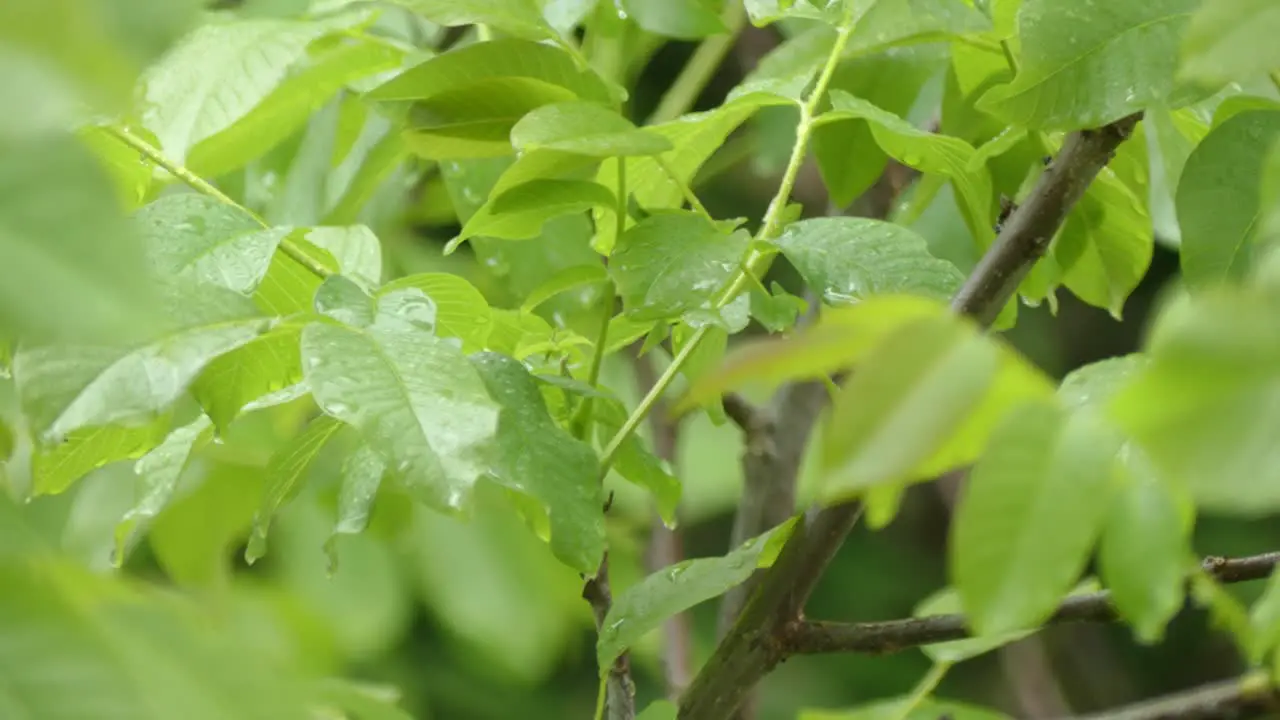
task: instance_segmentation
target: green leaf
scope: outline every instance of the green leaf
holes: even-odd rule
[[[983,655],[1032,634],[1034,630],[1027,629],[961,640],[950,641],[921,646],[921,650],[936,663],[954,664]],[[947,614],[963,614],[963,607],[959,593],[953,588],[948,587],[934,594],[918,605],[913,613],[913,617],[919,618]]]
[[[377,296],[382,297],[409,289],[415,289],[424,293],[435,305],[435,333],[440,336],[463,339],[464,349],[482,348],[494,326],[490,308],[483,295],[470,283],[460,276],[444,273],[423,273],[404,277],[388,283],[378,290]]]
[[[633,226],[620,238],[611,258],[609,269],[628,315],[637,321],[675,318],[693,310],[709,307],[713,298],[736,273],[749,245],[750,237],[745,231],[727,233],[697,212],[672,212],[655,213]]]
[[[314,227],[306,230],[302,237],[307,243],[328,253],[336,263],[335,267],[340,273],[356,278],[368,286],[378,286],[382,279],[382,249],[377,237],[369,228],[363,225]]]
[[[1068,414],[1052,405],[1028,404],[1008,415],[991,438],[990,447],[972,471],[952,529],[950,573],[976,632],[987,636],[1033,627],[1047,619],[1078,579],[1106,518],[1114,479],[1117,439],[1089,413]]]
[[[558,35],[548,23],[541,10],[539,3],[535,0],[391,0],[397,4],[407,8],[440,25],[449,26],[480,24],[488,25],[502,32],[521,37],[539,40],[546,39],[557,39]]]
[[[1251,267],[1256,250],[1256,237],[1261,214],[1261,184],[1267,151],[1280,133],[1280,112],[1263,110],[1240,113],[1213,129],[1187,159],[1176,194],[1178,220],[1182,231],[1181,264],[1183,274],[1189,283],[1200,286],[1227,278],[1239,278]]]
[[[511,144],[519,151],[526,152],[541,149],[558,151],[599,158],[655,155],[673,149],[670,141],[663,136],[646,129],[638,129],[628,120],[617,113],[596,103],[579,101],[544,105],[526,115],[515,124],[510,133]]]
[[[1116,398],[1113,412],[1122,428],[1136,440],[1167,479],[1187,486],[1199,507],[1211,511],[1256,517],[1280,508],[1280,463],[1268,429],[1280,422],[1280,327],[1275,323],[1276,299],[1257,289],[1223,287],[1176,299],[1168,306],[1153,326],[1147,350],[1151,362]]]
[[[425,101],[455,93],[483,88],[486,82],[509,81],[517,92],[546,96],[548,103],[576,98],[607,104],[612,104],[611,91],[602,79],[592,71],[580,68],[569,54],[554,46],[522,39],[506,38],[468,45],[438,55],[408,70],[368,93],[367,99],[384,101],[409,100]]]
[[[803,100],[805,93],[830,53],[837,35],[831,27],[816,26],[783,42],[764,56],[741,83],[730,92],[729,101],[742,100],[757,94],[771,96],[785,104],[798,104]]]
[[[648,490],[652,495],[659,514],[669,527],[675,527],[676,515],[682,491],[681,483],[667,468],[665,463],[646,448],[642,440],[633,433],[620,445],[612,469],[626,481]],[[606,402],[597,401],[593,407],[597,430],[596,437],[599,444],[604,447],[619,432],[627,417],[627,413],[623,405],[612,398]]]
[[[264,654],[245,652],[247,641],[234,629],[172,593],[145,589],[109,576],[97,576],[62,559],[29,557],[0,563],[0,582],[7,590],[0,599],[0,633],[14,640],[0,648],[0,670],[6,679],[5,714],[11,717],[66,718],[102,717],[105,713],[141,720],[181,717],[207,719],[230,716],[247,720],[304,720],[311,716],[302,684],[295,672],[264,660]]]
[[[906,165],[928,173],[937,173],[952,180],[964,201],[962,209],[971,231],[981,246],[989,245],[994,236],[991,227],[992,189],[991,178],[985,164],[979,160],[973,147],[961,139],[924,131],[895,115],[840,90],[830,92],[833,109],[819,117],[818,123],[855,119],[866,120],[877,143],[887,154]]]
[[[252,564],[265,555],[268,530],[275,514],[283,504],[296,495],[299,490],[312,461],[333,435],[344,427],[342,422],[330,416],[323,415],[310,422],[306,429],[273,455],[267,465],[267,486],[253,523],[253,527],[245,552],[245,562]]]
[[[840,10],[841,3],[823,3],[834,6],[833,9],[819,9],[813,0],[745,0],[744,4],[751,22],[758,27],[763,27],[784,18],[804,18],[817,19],[833,22],[840,18],[835,13]]]
[[[1275,34],[1280,32],[1280,8],[1268,0],[1216,0],[1203,4],[1191,18],[1182,47],[1181,76],[1208,83],[1223,83],[1240,80],[1280,68],[1280,50],[1274,43]]]
[[[892,46],[916,42],[926,42],[978,33],[990,29],[991,24],[983,14],[964,0],[877,0],[859,18],[846,48],[846,53],[863,53]]]
[[[1108,310],[1115,319],[1120,319],[1126,300],[1146,274],[1155,247],[1152,224],[1139,199],[1105,167],[1071,211],[1054,245],[1053,255],[1063,273],[1062,281],[1077,297],[1094,306]]]
[[[770,546],[785,540],[793,524],[788,522],[745,543],[722,557],[710,557],[686,560],[653,573],[616,597],[602,625],[597,643],[597,663],[602,672],[606,672],[616,658],[671,616],[720,595],[745,581],[760,567],[772,561]]]
[[[0,134],[0,328],[30,340],[113,341],[149,330],[159,321],[158,303],[147,278],[145,258],[140,243],[120,217],[110,181],[88,152],[70,137],[47,134],[36,137],[13,137]]]
[[[529,313],[548,300],[561,293],[585,286],[604,284],[609,280],[604,264],[573,265],[557,273],[533,290],[525,299],[521,307],[521,312]]]
[[[1139,448],[1127,444],[1120,450],[1121,483],[1107,517],[1099,547],[1099,574],[1111,592],[1111,601],[1142,643],[1151,644],[1161,640],[1166,625],[1179,611],[1184,604],[1187,560],[1191,555],[1190,534],[1194,517],[1190,502],[1160,477]]]
[[[198,446],[208,441],[212,436],[212,424],[207,416],[201,415],[196,420],[171,432],[160,445],[138,460],[133,469],[141,480],[142,497],[121,519],[115,529],[115,565],[120,566],[137,533],[148,525],[167,506],[192,455]]]
[[[1070,130],[1095,127],[1115,121],[1169,97],[1174,92],[1178,52],[1183,28],[1200,0],[1115,0],[1107,4],[1106,12],[1081,12],[1076,4],[1059,0],[1023,0],[1018,17],[1021,50],[1018,73],[1012,83],[994,88],[981,99],[978,107],[1011,122],[1048,130]]]
[[[341,470],[341,480],[336,523],[325,546],[330,559],[330,569],[336,567],[336,541],[338,536],[363,533],[367,526],[372,506],[387,469],[386,461],[368,444],[362,444],[344,460]]]
[[[1172,111],[1160,106],[1146,109],[1143,124],[1148,142],[1148,153],[1151,165],[1150,172],[1149,205],[1157,239],[1173,247],[1181,246],[1181,233],[1176,212],[1175,194],[1187,160],[1194,149],[1209,131],[1208,124],[1202,121],[1188,108]]]
[[[541,234],[546,221],[562,215],[580,213],[596,207],[611,207],[617,204],[612,191],[595,182],[578,180],[540,179],[518,185],[500,195],[471,217],[457,237],[449,242],[451,246],[476,235],[507,239],[525,239],[536,238]]]
[[[326,704],[351,714],[360,720],[414,720],[412,716],[398,707],[399,693],[395,689],[365,685],[345,678],[327,678],[320,686],[319,695]]]
[[[227,127],[194,144],[186,161],[188,168],[204,177],[217,177],[239,168],[269,152],[305,124],[308,118],[348,84],[399,67],[405,56],[404,50],[382,43],[359,39],[348,39],[313,58],[301,69],[287,77],[254,107]]]
[[[826,474],[822,497],[832,502],[872,486],[931,478],[979,458],[993,429],[1014,407],[1045,396],[1051,391],[1046,378],[1022,358],[983,335],[969,321],[946,315],[913,322],[892,333],[868,354],[835,399],[823,444],[823,464]]]
[[[168,427],[168,417],[163,416],[139,425],[107,425],[72,431],[55,444],[37,444],[33,451],[31,463],[32,492],[39,495],[61,493],[90,472],[113,462],[138,458],[161,442]]]
[[[493,473],[504,486],[534,498],[545,507],[550,519],[552,550],[561,561],[582,573],[591,574],[597,570],[605,549],[605,534],[599,463],[591,446],[572,437],[555,422],[548,412],[536,380],[519,361],[494,353],[483,353],[471,357],[471,363],[479,372],[491,396],[501,407],[496,438],[497,456]]]
[[[783,253],[804,277],[809,287],[820,293],[826,303],[836,305],[855,303],[873,295],[909,294],[947,301],[963,284],[964,276],[955,266],[930,254],[926,240],[907,228],[888,222],[864,218],[841,217],[804,220],[790,224],[776,242]]]
[[[284,82],[290,69],[305,58],[309,44],[334,30],[355,24],[357,16],[347,15],[327,21],[247,20],[201,26],[145,73],[142,79],[144,107],[141,123],[156,136],[164,154],[174,161],[183,162],[195,146],[233,126],[267,99]],[[275,122],[266,118],[257,122]]]
[[[903,698],[895,698],[871,703],[852,710],[802,710],[797,720],[937,720],[941,718],[950,718],[950,720],[1008,720],[1009,716],[995,710],[959,702],[929,698],[914,703],[914,699]],[[904,717],[902,711],[903,702],[911,702],[911,707]]]
[[[904,295],[884,295],[872,297],[849,307],[838,308],[824,313],[819,322],[787,339],[747,340],[737,345],[717,372],[702,378],[672,410],[677,413],[692,407],[700,406],[725,393],[755,383],[769,389],[786,381],[820,379],[855,364],[877,347],[882,340],[900,328],[922,319],[944,317],[948,312],[946,305],[923,297]]]
[[[270,328],[269,320],[230,313],[178,328],[135,348],[75,346],[39,346],[22,348],[14,358],[14,372],[22,404],[34,433],[43,438],[61,438],[76,430],[146,418],[171,406],[210,361],[251,341]]]
[[[474,483],[487,470],[486,455],[496,433],[499,409],[490,398],[478,374],[454,346],[418,329],[374,326],[364,330],[317,323],[306,326],[302,336],[303,366],[314,397],[325,412],[358,429],[415,496],[430,505],[446,511],[466,510]]]
[[[711,35],[727,32],[727,28],[717,13],[704,0],[622,0],[622,8],[631,19],[644,30],[663,36],[685,40],[695,40]]]
[[[637,720],[676,720],[677,716],[677,708],[675,704],[669,701],[663,700],[653,702],[649,705],[637,716]]]
[[[263,279],[279,244],[290,232],[289,228],[264,229],[252,216],[219,200],[197,193],[178,193],[163,197],[139,210],[133,217],[153,268],[162,276],[217,285],[245,294],[252,293]]]
[[[285,321],[240,347],[215,359],[206,366],[192,384],[192,393],[219,431],[224,431],[233,420],[253,403],[297,384],[302,380],[302,372],[299,345],[302,323]]]
[[[316,293],[315,302],[316,311],[343,324],[361,328],[374,324],[376,309],[374,299],[356,282],[342,275],[332,275],[324,280]]]
[[[1274,569],[1262,594],[1250,609],[1250,624],[1254,641],[1251,650],[1250,662],[1258,665],[1266,655],[1272,653],[1280,644],[1280,572]]]
[[[751,289],[750,308],[751,316],[771,333],[780,333],[793,328],[799,317],[808,311],[808,302],[801,298],[790,294],[775,281],[771,285],[771,292],[767,293],[759,288]]]

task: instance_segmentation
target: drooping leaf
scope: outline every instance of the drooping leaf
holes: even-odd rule
[[[326,545],[330,558],[330,567],[336,565],[336,540],[339,535],[360,534],[367,527],[372,506],[387,469],[386,462],[369,444],[362,444],[344,461],[341,471],[341,488],[338,501],[337,520]]]
[[[1274,321],[1277,306],[1275,297],[1255,288],[1215,288],[1171,302],[1155,323],[1146,349],[1151,361],[1116,398],[1113,410],[1122,428],[1144,449],[1164,477],[1186,485],[1199,508],[1217,512],[1256,516],[1280,507],[1280,475],[1273,429],[1280,420],[1280,327]]]
[[[616,657],[659,626],[667,618],[702,602],[718,596],[745,581],[763,563],[770,563],[777,551],[770,552],[770,546],[780,544],[789,534],[793,523],[788,522],[747,542],[723,556],[687,560],[660,570],[615,597],[602,626],[597,644],[597,663],[604,673]]]
[[[332,436],[344,427],[343,423],[331,416],[322,415],[308,424],[307,428],[272,456],[267,465],[267,487],[254,520],[252,531],[245,552],[245,561],[252,564],[265,555],[268,531],[275,514],[283,504],[296,495],[312,461]]]
[[[1104,526],[1099,548],[1099,573],[1111,593],[1111,600],[1121,615],[1133,626],[1135,635],[1141,642],[1150,644],[1161,640],[1166,625],[1182,607],[1184,602],[1193,514],[1190,502],[1171,484],[1164,481],[1138,447],[1126,444],[1121,451],[1119,476],[1121,481]]]
[[[494,474],[502,485],[535,498],[546,508],[550,522],[552,550],[561,561],[582,573],[595,573],[605,550],[604,523],[599,464],[592,448],[568,434],[550,416],[535,379],[519,361],[494,353],[482,353],[471,358],[491,396],[501,407],[496,438],[497,454]]]
[[[630,228],[620,239],[612,255],[609,269],[628,315],[637,320],[675,318],[690,311],[710,306],[711,300],[737,271],[751,239],[744,231],[725,232],[701,215],[691,212],[664,212],[654,214]]]
[[[531,312],[548,300],[561,293],[586,286],[602,284],[609,280],[604,264],[589,264],[569,267],[555,274],[544,283],[533,290],[525,299],[521,307],[521,312]]]
[[[616,201],[612,192],[598,183],[580,180],[542,179],[520,184],[499,195],[471,218],[451,245],[477,235],[505,239],[527,239],[539,237],[545,222],[561,215],[581,213],[596,207],[616,207]]]
[[[633,432],[619,447],[612,469],[628,482],[643,488],[651,493],[660,516],[670,528],[676,524],[676,513],[682,492],[681,483],[667,468],[665,463],[656,456],[645,445]],[[596,401],[593,406],[597,432],[596,437],[599,445],[604,448],[617,434],[628,416],[622,404],[611,398],[606,401]]]
[[[498,411],[478,375],[455,346],[422,330],[403,326],[387,327],[376,325],[363,330],[315,322],[304,329],[301,342],[304,370],[316,401],[327,414],[355,427],[380,454],[414,496],[444,511],[465,511],[475,482],[486,470],[485,457],[496,431]]]
[[[938,300],[948,300],[963,285],[964,277],[955,266],[930,254],[925,240],[907,228],[888,222],[864,218],[841,217],[804,220],[789,225],[777,241],[784,254],[802,274],[810,288],[821,293],[824,301],[834,305],[855,303],[873,295],[896,294],[914,294]]]
[[[1215,0],[1203,3],[1191,18],[1182,47],[1182,61],[1181,74],[1185,77],[1210,83],[1226,83],[1280,68],[1280,50],[1273,41],[1280,30],[1280,8],[1267,0]]]
[[[1051,404],[1027,404],[1009,414],[994,435],[989,448],[972,471],[952,528],[950,572],[968,617],[979,634],[992,635],[1034,627],[1048,617],[1079,578],[1105,520],[1114,483],[1117,438],[1090,413],[1068,414]]]
[[[611,157],[655,155],[673,149],[670,141],[662,135],[646,129],[640,129],[616,112],[595,103],[579,101],[545,105],[527,114],[516,123],[510,132],[511,144],[519,151],[526,152],[543,149],[601,158]]]
[[[376,293],[380,297],[414,288],[425,294],[435,306],[434,328],[437,335],[462,339],[466,349],[483,347],[493,328],[490,308],[483,295],[469,282],[460,276],[444,273],[423,273],[404,277],[386,284]]]
[[[164,154],[174,161],[183,162],[198,143],[231,127],[271,95],[284,81],[291,67],[303,60],[311,43],[335,29],[356,24],[358,16],[346,15],[323,21],[302,21],[262,19],[203,25],[146,72],[142,79],[144,106],[141,123],[156,136]]]
[[[57,443],[35,445],[31,461],[32,492],[36,494],[56,494],[64,491],[91,471],[114,462],[139,458],[163,440],[169,423],[168,416],[160,416],[150,421],[133,425],[108,425],[79,429],[68,434]]]
[[[1019,71],[1012,83],[989,90],[978,106],[1009,121],[1047,130],[1069,130],[1096,127],[1119,119],[1165,99],[1174,92],[1181,33],[1199,0],[1118,0],[1086,13],[1078,4],[1056,0],[1023,0],[1018,18],[1020,44]]]
[[[967,321],[946,315],[914,322],[894,332],[866,356],[834,401],[823,447],[824,499],[839,500],[868,487],[926,479],[974,461],[981,455],[992,432],[1008,413],[1022,404],[1046,397],[1051,390],[1046,378],[1022,358],[983,335]]]
[[[155,271],[162,276],[217,285],[245,294],[253,292],[266,274],[277,247],[290,232],[289,228],[264,229],[254,218],[239,209],[200,193],[178,193],[163,197],[139,210],[133,219],[144,242],[145,249]]]
[[[119,565],[137,533],[144,528],[165,508],[173,494],[192,454],[198,446],[211,438],[213,426],[208,417],[203,414],[189,424],[173,430],[161,444],[138,460],[133,470],[141,479],[142,497],[120,520],[115,531],[115,563]]]
[[[1178,221],[1182,232],[1181,267],[1188,282],[1200,286],[1222,279],[1241,277],[1252,264],[1256,249],[1255,241],[1261,213],[1261,181],[1266,153],[1280,133],[1280,112],[1261,110],[1240,113],[1214,128],[1192,152],[1186,161],[1176,195]]]
[[[282,81],[254,107],[226,127],[193,144],[185,163],[192,171],[206,177],[216,177],[241,167],[262,156],[285,140],[306,122],[308,117],[348,84],[400,66],[405,54],[403,50],[386,44],[360,39],[350,39],[321,53]]]
[[[1152,224],[1139,199],[1105,167],[1069,214],[1054,247],[1054,258],[1063,274],[1062,281],[1077,297],[1094,306],[1108,310],[1116,318],[1120,318],[1126,300],[1146,274],[1155,247]]]
[[[14,375],[18,383],[20,400],[34,432],[41,438],[57,439],[79,429],[140,420],[164,410],[177,400],[208,363],[219,356],[247,344],[270,328],[270,320],[254,316],[239,304],[235,303],[174,324],[173,329],[136,347],[44,345],[23,347],[14,358]]]

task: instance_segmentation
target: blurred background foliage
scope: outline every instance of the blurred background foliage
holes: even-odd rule
[[[189,466],[175,500],[118,571],[112,565],[116,521],[136,500],[130,463],[104,467],[66,493],[3,508],[0,553],[20,524],[36,542],[101,575],[116,573],[185,592],[231,623],[237,664],[268,660],[302,668],[309,676],[345,676],[402,691],[404,709],[424,720],[552,719],[589,717],[595,702],[594,630],[578,576],[557,561],[505,503],[493,502],[468,525],[391,496],[378,502],[367,533],[330,538],[339,462],[315,461],[304,491],[274,522],[271,552],[251,568],[241,560],[269,458],[304,422],[306,406],[297,402],[240,418]],[[131,262],[125,238],[115,236],[113,199],[133,210],[166,189],[134,154],[88,133],[78,143],[39,132],[80,116],[84,99],[107,112],[125,107],[138,72],[198,20],[201,0],[0,0],[0,176],[0,233],[50,231],[75,235],[84,269]],[[511,160],[436,164],[394,156],[355,207],[335,204],[335,190],[350,182],[351,168],[328,162],[340,141],[369,155],[389,129],[339,92],[270,152],[216,178],[218,185],[274,223],[315,222],[318,214],[368,224],[382,240],[389,276],[428,271],[456,272],[472,281],[495,307],[513,307],[553,272],[594,256],[583,241],[591,231],[582,217],[556,220],[536,243],[475,241],[453,256],[440,252],[484,195],[447,191],[443,177],[474,175],[449,187],[486,187]],[[1173,690],[1239,671],[1237,653],[1197,612],[1180,615],[1159,649],[1137,646],[1123,627],[1054,627],[1045,632],[1065,694],[1080,712]],[[917,603],[945,584],[946,509],[929,486],[916,486],[898,519],[884,532],[854,531],[809,605],[809,615],[837,621],[908,617]],[[1057,309],[1024,310],[1011,337],[1020,349],[1057,377],[1084,363],[1137,350],[1150,312],[1177,270],[1177,257],[1159,244],[1149,274],[1125,306],[1121,322],[1062,293]],[[852,706],[906,693],[929,666],[922,652],[878,656],[796,657],[764,680],[762,719],[791,718],[799,708]],[[681,518],[689,557],[723,554],[741,484],[741,433],[700,416],[682,425],[676,470],[685,487]],[[731,137],[698,178],[698,191],[714,215],[759,221],[792,143],[794,110],[767,109]],[[921,122],[935,112],[947,81],[947,46],[922,44],[842,65],[835,83]],[[67,336],[96,329],[124,312],[145,314],[146,303],[87,314],[60,303],[57,288],[78,278],[31,276],[0,290],[7,297],[49,297],[35,316],[5,319],[4,330]],[[629,68],[632,118],[648,117],[697,44],[635,32]],[[649,517],[648,499],[629,485],[618,485],[610,542],[615,593],[642,578]],[[968,270],[976,258],[949,187],[913,211],[914,224],[937,254]],[[747,29],[695,108],[714,108],[783,34],[802,32],[804,25],[785,22],[768,29]],[[1280,547],[1280,524],[1217,520],[1201,517],[1195,546],[1208,554],[1242,554]],[[946,678],[938,694],[1012,710],[1017,706],[994,653],[959,667]],[[218,12],[245,18],[287,18],[337,9],[342,0],[221,0]],[[416,46],[431,46],[447,31],[392,7],[368,30]],[[591,293],[566,293],[542,308],[570,328],[595,323]],[[661,684],[655,633],[633,653],[642,708]],[[806,167],[796,195],[809,214],[824,214],[829,201],[816,167]],[[714,645],[715,607],[708,603],[693,610],[696,658],[705,659]],[[873,156],[837,183],[848,202],[878,176],[886,158]],[[630,406],[637,400],[633,368],[619,355],[605,370]],[[7,469],[10,487],[24,487],[22,438]],[[12,384],[0,381],[0,414],[17,417]],[[795,273],[780,262],[770,278],[798,292]],[[57,227],[38,227],[40,208],[58,207]],[[13,244],[0,244],[0,265],[13,265]],[[1260,589],[1246,583],[1230,589],[1250,601]],[[338,457],[348,449],[335,442],[323,452]],[[24,52],[48,62],[23,63]]]

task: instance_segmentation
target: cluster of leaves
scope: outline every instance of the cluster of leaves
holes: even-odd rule
[[[982,653],[1043,623],[1098,551],[1100,579],[1141,640],[1154,641],[1180,606],[1194,564],[1189,537],[1197,510],[1255,516],[1280,509],[1276,390],[1280,385],[1280,256],[1265,252],[1280,230],[1280,160],[1269,152],[1280,129],[1280,107],[1265,75],[1280,65],[1265,37],[1280,21],[1267,3],[1122,0],[1097,5],[1069,0],[802,0],[581,2],[398,0],[403,16],[352,3],[318,0],[296,16],[214,15],[195,25],[195,3],[166,4],[169,23],[138,23],[142,4],[60,0],[38,10],[6,5],[0,27],[24,60],[0,62],[0,88],[45,87],[33,113],[1,121],[0,321],[20,409],[1,429],[11,489],[24,495],[60,494],[96,468],[131,460],[139,494],[115,530],[120,562],[173,502],[191,462],[251,414],[298,407],[306,425],[268,460],[245,559],[266,553],[272,516],[302,488],[314,459],[332,442],[345,449],[333,536],[363,532],[378,498],[398,492],[439,513],[468,516],[482,487],[494,488],[573,571],[594,575],[606,550],[605,489],[611,472],[648,492],[666,520],[675,522],[681,484],[633,433],[650,404],[631,410],[599,379],[605,359],[643,341],[643,353],[667,346],[674,360],[656,392],[682,382],[685,407],[721,420],[723,391],[857,370],[837,393],[823,432],[822,503],[864,497],[876,527],[890,523],[907,486],[973,465],[950,543],[953,587],[921,610],[963,609],[979,639],[928,651],[942,665]],[[1179,250],[1186,286],[1163,312],[1142,354],[1084,368],[1059,384],[944,305],[996,236],[1002,198],[1023,199],[1068,134],[1141,112],[1139,130],[1089,188],[997,324],[1013,327],[1019,304],[1052,303],[1060,287],[1118,317],[1160,242]],[[716,108],[638,125],[626,114],[629,81],[662,42],[723,34],[745,13],[758,26],[777,22],[788,38]],[[468,245],[484,266],[501,267],[509,302],[494,302],[460,274],[404,274],[384,268],[385,246],[366,223],[379,196],[437,173],[461,228],[445,251]],[[736,585],[772,558],[786,526],[724,556],[670,567],[618,596],[597,645],[601,669],[667,617]],[[795,143],[777,195],[753,234],[744,219],[713,218],[695,195],[699,172],[740,126],[776,112],[795,118]],[[810,149],[834,202],[844,205],[870,187],[891,159],[923,174],[891,219],[800,218],[788,195]],[[1275,655],[1278,589],[1233,627],[1256,661]],[[793,333],[804,302],[763,277],[775,257],[785,257],[824,306],[820,322]],[[442,52],[413,41],[458,25],[473,30]],[[751,329],[790,337],[728,349],[730,337]],[[955,226],[945,237],[927,230],[935,207]],[[1246,612],[1205,589],[1228,620]],[[13,578],[42,598],[41,578]],[[917,121],[941,107],[936,133]]]

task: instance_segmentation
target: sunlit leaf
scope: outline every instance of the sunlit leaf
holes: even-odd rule
[[[978,106],[1008,120],[1043,129],[1066,130],[1095,127],[1115,121],[1168,97],[1174,92],[1181,33],[1200,0],[1114,0],[1097,12],[1084,12],[1078,4],[1056,0],[1023,0],[1018,18],[1020,46],[1019,71],[1012,83],[995,88],[984,96]]]
[[[139,458],[163,440],[168,426],[168,416],[160,416],[150,421],[133,425],[107,425],[80,429],[70,433],[56,443],[35,445],[31,461],[32,491],[36,494],[56,494],[62,492],[93,470],[114,462]]]
[[[561,561],[583,573],[595,573],[605,550],[604,523],[599,464],[591,446],[574,438],[556,424],[548,413],[536,381],[524,366],[516,360],[494,353],[482,353],[471,358],[472,365],[478,370],[491,396],[501,407],[496,438],[497,456],[493,473],[503,485],[534,498],[545,506],[550,521],[552,550]]]
[[[990,447],[971,472],[952,530],[950,571],[953,585],[958,589],[967,616],[980,634],[999,634],[1033,627],[1046,619],[1079,578],[1104,523],[1114,485],[1117,438],[1088,413],[1070,415],[1050,404],[1028,404],[1010,413],[992,437]]]
[[[777,242],[784,254],[805,278],[810,288],[821,293],[823,301],[835,305],[855,303],[874,295],[897,294],[914,294],[938,300],[948,300],[963,283],[964,277],[955,266],[930,254],[925,240],[907,228],[884,221],[863,218],[841,217],[804,220],[789,225]]]
[[[371,286],[380,284],[382,277],[382,249],[378,239],[370,229],[362,224],[338,227],[330,226],[314,227],[306,230],[302,237],[307,243],[328,253],[336,262],[336,269],[343,274],[354,277]]]
[[[1108,310],[1113,317],[1120,318],[1126,300],[1146,274],[1152,258],[1154,243],[1152,223],[1138,198],[1108,170],[1104,169],[1073,208],[1054,245],[1054,258],[1063,274],[1062,281],[1077,297],[1094,306]]]
[[[192,384],[192,392],[216,427],[222,430],[253,402],[294,385],[303,379],[299,350],[299,342],[302,324],[297,322],[285,322],[258,336],[242,346],[215,359],[206,366]]]
[[[674,318],[693,310],[709,306],[714,295],[722,289],[736,272],[751,239],[744,231],[727,233],[704,217],[692,212],[665,212],[652,215],[631,228],[620,238],[611,258],[609,269],[628,315],[637,320]]]
[[[379,297],[409,289],[418,289],[435,304],[435,331],[438,335],[462,339],[468,349],[482,347],[493,328],[490,308],[483,295],[470,283],[460,276],[443,273],[422,273],[401,278],[386,284],[377,293]]]
[[[1241,278],[1253,263],[1259,220],[1264,209],[1261,205],[1261,181],[1266,153],[1280,133],[1280,112],[1261,110],[1240,113],[1214,128],[1188,157],[1177,190],[1176,198],[1178,219],[1182,231],[1181,268],[1189,284],[1202,285],[1227,278]]]
[[[615,658],[660,625],[667,618],[702,602],[718,596],[745,581],[763,563],[772,561],[768,546],[784,541],[792,528],[789,522],[747,542],[723,556],[687,560],[660,570],[615,597],[602,626],[597,644],[597,663],[602,672],[607,671]]]

